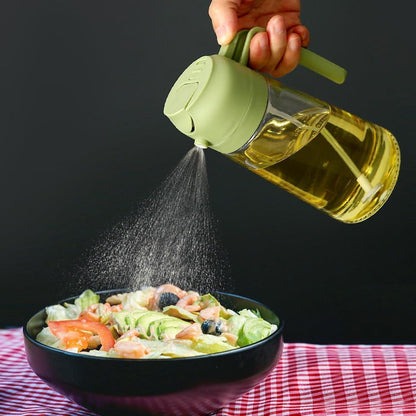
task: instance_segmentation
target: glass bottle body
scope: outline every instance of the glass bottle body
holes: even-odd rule
[[[285,88],[278,81],[267,78],[269,85],[269,103],[261,124],[250,140],[241,148],[228,156],[260,176],[277,185],[338,220],[348,223],[355,223],[365,220],[379,210],[391,193],[397,180],[400,164],[400,153],[398,145],[393,135],[383,128],[307,95]]]

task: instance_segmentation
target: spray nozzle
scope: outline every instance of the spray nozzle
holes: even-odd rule
[[[195,146],[199,148],[204,149],[208,148],[210,144],[209,142],[203,139],[195,139],[194,144]]]

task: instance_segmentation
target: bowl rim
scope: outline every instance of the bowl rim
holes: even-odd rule
[[[52,347],[39,342],[29,334],[27,327],[30,320],[34,318],[34,316],[45,310],[46,307],[33,314],[27,321],[23,327],[23,334],[26,339],[33,344],[39,347],[56,353],[60,353],[66,356],[82,359],[92,359],[101,361],[120,362],[162,362],[174,360],[174,362],[183,361],[191,361],[197,359],[208,359],[212,357],[216,357],[239,353],[255,348],[268,342],[272,339],[281,335],[285,325],[285,321],[273,310],[263,303],[247,297],[226,292],[218,291],[213,291],[209,293],[224,295],[256,303],[272,312],[279,320],[279,325],[276,331],[272,334],[261,340],[249,345],[226,351],[190,357],[173,357],[166,359],[157,358],[141,359],[136,359],[112,357],[103,357],[72,352],[67,351]],[[124,289],[111,289],[100,291],[96,291],[97,294],[101,294],[125,291],[130,289],[122,288]],[[61,304],[77,297],[78,296],[72,296],[56,302],[56,304]]]

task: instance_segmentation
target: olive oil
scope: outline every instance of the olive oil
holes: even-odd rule
[[[397,180],[400,164],[400,153],[398,145],[392,134],[384,128],[363,120],[347,112],[329,105],[325,107],[310,108],[291,117],[286,114],[270,118],[245,146],[229,156],[262,177],[284,189],[335,218],[346,223],[355,223],[365,220],[379,210],[391,193]]]

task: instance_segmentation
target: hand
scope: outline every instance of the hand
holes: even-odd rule
[[[212,20],[213,27],[220,45],[226,45],[232,40],[237,32],[242,29],[249,29],[255,26],[260,26],[266,29],[266,32],[256,34],[251,41],[250,47],[249,66],[255,70],[268,73],[275,77],[280,77],[292,71],[299,62],[301,46],[307,47],[309,43],[309,30],[300,23],[300,0],[212,0],[209,10],[209,14]]]

